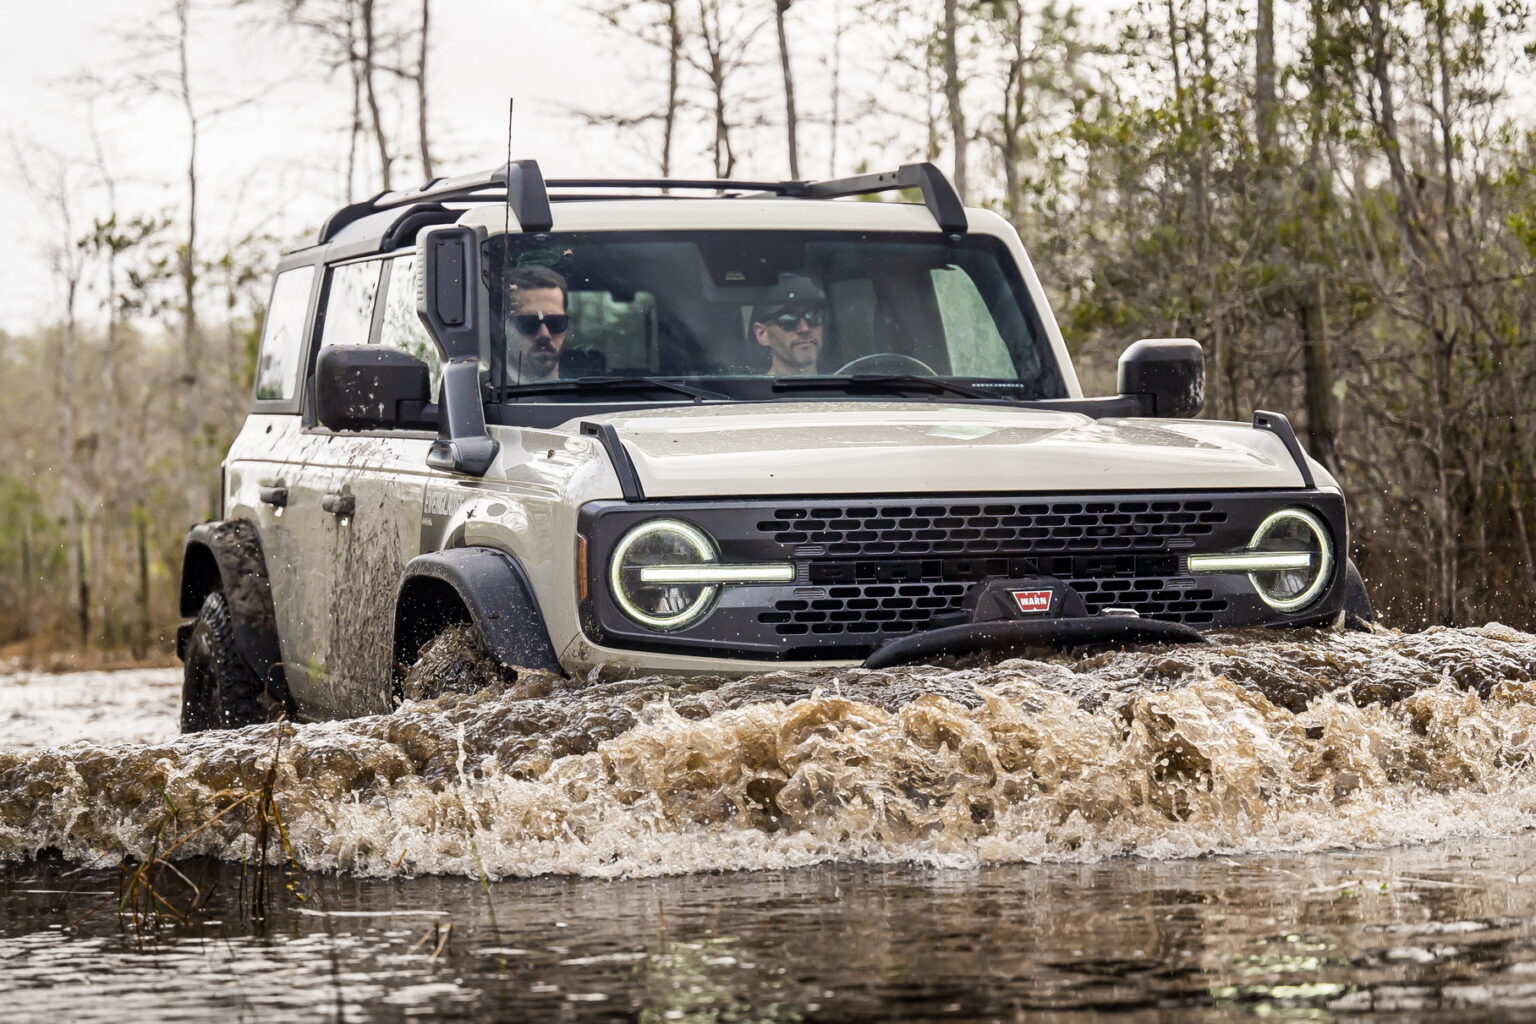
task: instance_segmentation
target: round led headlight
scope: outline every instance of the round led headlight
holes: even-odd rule
[[[620,540],[611,557],[609,579],[612,597],[624,614],[640,624],[659,630],[675,630],[697,620],[708,610],[719,587],[707,581],[708,572],[688,573],[689,566],[703,568],[717,563],[716,546],[708,535],[693,525],[675,519],[655,519],[641,524],[630,531]],[[665,582],[646,581],[645,568],[666,565]]]
[[[1261,523],[1249,544],[1249,551],[1255,555],[1272,554],[1275,568],[1256,569],[1249,573],[1249,579],[1264,602],[1278,611],[1293,611],[1304,607],[1317,597],[1331,575],[1333,556],[1327,529],[1315,515],[1300,509],[1287,509],[1272,514]]]

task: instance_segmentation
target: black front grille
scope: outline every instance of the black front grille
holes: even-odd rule
[[[780,507],[757,523],[758,531],[810,559],[809,582],[828,586],[805,588],[759,615],[759,622],[785,637],[812,635],[898,635],[929,628],[935,618],[957,613],[967,589],[985,579],[1049,575],[1067,581],[1082,595],[1090,615],[1109,607],[1133,608],[1143,616],[1198,625],[1210,625],[1228,603],[1177,574],[1177,558],[1166,554],[1138,554],[1186,547],[1227,521],[1229,515],[1207,500],[1141,500],[914,503],[862,503],[834,506]]]
[[[1207,536],[1229,516],[1208,500],[1128,500],[1095,502],[1052,501],[965,503],[862,503],[843,506],[779,507],[757,523],[759,531],[784,545],[821,547],[827,556],[984,555],[1018,552],[1094,552],[1189,546],[1181,539]]]
[[[864,562],[812,561],[808,581],[827,585],[800,588],[793,597],[779,600],[757,618],[780,636],[831,635],[898,635],[932,627],[934,618],[958,613],[967,590],[983,580],[1048,575],[1065,581],[1081,595],[1090,615],[1108,608],[1133,608],[1142,616],[1200,626],[1211,625],[1229,603],[1191,578],[1178,575],[1178,557],[1164,554],[1098,555],[1065,554],[1041,557],[888,559]]]
[[[915,583],[832,586],[817,594],[808,591],[806,596],[777,601],[771,610],[759,614],[759,621],[772,626],[779,636],[828,635],[896,635],[913,632],[925,627],[934,616],[958,610],[969,585],[956,582],[920,582]]]

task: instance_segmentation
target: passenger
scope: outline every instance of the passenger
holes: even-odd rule
[[[797,275],[788,275],[780,285],[781,296],[772,302],[754,307],[751,328],[753,339],[770,352],[769,376],[817,375],[827,308],[825,295],[811,280]]]
[[[568,285],[563,276],[547,267],[516,267],[507,274],[507,311],[505,323],[509,381],[513,383],[532,383],[558,379],[561,354],[565,346],[569,325],[567,310]]]

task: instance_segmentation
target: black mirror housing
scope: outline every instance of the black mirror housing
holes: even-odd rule
[[[1118,389],[1121,395],[1141,396],[1150,416],[1188,418],[1198,416],[1203,407],[1204,395],[1203,351],[1197,341],[1186,338],[1140,339],[1125,350],[1118,363]]]
[[[427,462],[430,467],[483,477],[496,458],[500,445],[486,431],[481,384],[481,357],[489,351],[489,295],[482,277],[481,247],[486,237],[485,230],[456,224],[424,230],[419,241],[421,273],[419,279],[418,314],[438,348],[444,362],[440,398],[440,437],[428,453]]]
[[[397,349],[376,345],[334,346],[322,349],[318,359],[315,380],[316,416],[320,423],[331,430],[348,431],[392,428],[414,419],[430,399],[430,370],[425,362]]]

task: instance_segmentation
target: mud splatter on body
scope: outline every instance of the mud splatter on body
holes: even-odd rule
[[[552,872],[607,876],[786,866],[826,861],[970,863],[1326,848],[1425,841],[1452,835],[1509,833],[1536,825],[1536,637],[1497,627],[1398,633],[1230,636],[1212,645],[967,667],[784,672],[740,680],[564,680],[533,674],[477,692],[409,702],[393,714],[341,722],[201,734],[158,745],[0,753],[0,856],[17,860],[49,847],[94,864],[148,853],[156,835],[189,831],[262,782],[284,729],[275,796],[297,859],[306,866],[375,874],[428,873],[515,876]],[[184,853],[250,858],[256,825],[236,810],[189,841]]]

